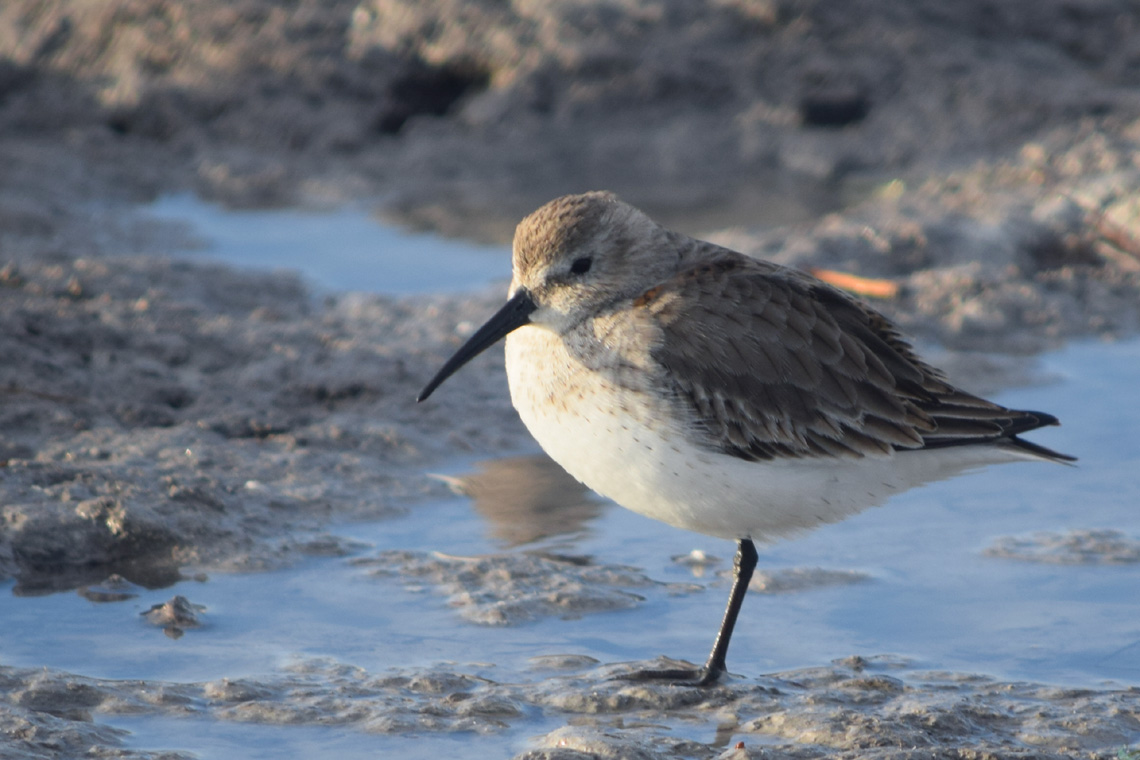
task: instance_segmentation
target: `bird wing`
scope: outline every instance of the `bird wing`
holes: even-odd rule
[[[664,382],[691,410],[695,428],[712,448],[748,460],[819,456],[858,457],[901,450],[1007,439],[1032,447],[1012,436],[1057,420],[1049,415],[1010,410],[955,388],[936,370],[922,362],[886,318],[830,286],[803,273],[716,248],[719,254],[641,295],[633,306],[646,311],[661,332],[651,355],[661,369]]]

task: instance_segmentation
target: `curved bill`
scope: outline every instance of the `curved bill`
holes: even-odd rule
[[[529,292],[524,288],[520,288],[506,304],[468,339],[466,343],[450,358],[418,395],[417,402],[421,402],[428,398],[440,384],[469,361],[514,330],[530,322],[529,316],[538,308]]]

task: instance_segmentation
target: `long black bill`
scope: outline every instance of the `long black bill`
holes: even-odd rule
[[[520,288],[516,293],[504,306],[470,337],[466,343],[450,358],[419,394],[416,402],[421,402],[428,398],[447,378],[480,353],[514,330],[530,322],[530,315],[538,308],[526,288]]]

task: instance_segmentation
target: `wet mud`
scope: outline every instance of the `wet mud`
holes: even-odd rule
[[[389,519],[457,490],[507,511],[496,527],[505,545],[524,545],[590,520],[598,505],[582,492],[522,516],[503,481],[431,477],[443,462],[529,451],[530,441],[510,406],[500,356],[482,357],[465,370],[463,391],[411,404],[421,383],[502,298],[502,291],[416,298],[344,292],[317,298],[297,276],[190,263],[174,255],[197,243],[183,225],[148,218],[138,204],[185,190],[235,206],[331,207],[352,199],[403,225],[502,242],[520,216],[559,193],[609,187],[677,228],[793,266],[844,271],[894,283],[896,295],[874,303],[921,341],[947,348],[953,376],[969,387],[990,388],[1034,378],[1023,357],[1078,337],[1132,336],[1140,324],[1140,10],[1125,0],[988,3],[660,2],[268,2],[171,4],[160,0],[11,0],[0,8],[0,573],[23,596],[80,588],[90,602],[124,602],[143,589],[166,588],[203,572],[255,571],[363,551],[349,539],[324,533],[330,521]],[[615,681],[624,667],[555,656],[505,680],[462,665],[374,673],[336,660],[309,659],[260,676],[208,682],[125,681],[0,662],[0,754],[17,758],[92,756],[183,758],[188,753],[135,750],[114,716],[143,715],[282,725],[333,725],[370,734],[499,733],[545,725],[523,758],[634,757],[1130,757],[1140,739],[1140,697],[1134,687],[1069,688],[923,670],[896,656],[855,658],[698,691]],[[357,558],[362,569],[429,588],[457,608],[456,624],[509,625],[544,616],[581,616],[638,605],[639,591],[661,586],[642,570],[527,551],[460,559],[417,549]],[[1076,531],[1000,539],[985,551],[1000,558],[1066,564],[1136,562],[1135,537],[1118,531]],[[154,610],[152,623],[172,637],[203,635],[218,618],[189,591]],[[772,594],[862,581],[859,572],[777,568],[754,583]]]
[[[53,756],[35,747],[50,736],[59,757],[95,746],[116,747],[119,732],[91,720],[138,713],[286,726],[320,725],[373,734],[465,733],[475,737],[504,733],[536,711],[565,725],[530,740],[518,758],[820,758],[878,757],[891,760],[924,757],[1054,758],[1112,757],[1136,738],[1136,690],[1063,688],[998,680],[982,676],[917,670],[904,659],[854,657],[833,663],[702,690],[681,686],[645,686],[620,680],[628,665],[596,666],[586,662],[538,663],[538,681],[500,682],[462,669],[396,670],[379,674],[332,660],[300,660],[280,672],[259,677],[196,683],[164,683],[102,680],[44,670],[4,669],[0,690],[7,705],[3,718],[12,758]],[[732,736],[730,747],[686,737],[704,734]],[[182,753],[114,752],[121,757],[190,757]]]

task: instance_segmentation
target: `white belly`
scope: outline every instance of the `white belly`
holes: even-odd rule
[[[572,359],[555,334],[531,325],[509,334],[506,345],[507,369],[512,401],[528,429],[549,456],[585,485],[631,510],[682,528],[728,539],[749,538],[765,541],[833,522],[883,502],[893,494],[994,462],[1021,459],[999,447],[967,446],[897,453],[891,456],[857,459],[809,458],[753,463],[690,443],[666,399],[616,388]]]

